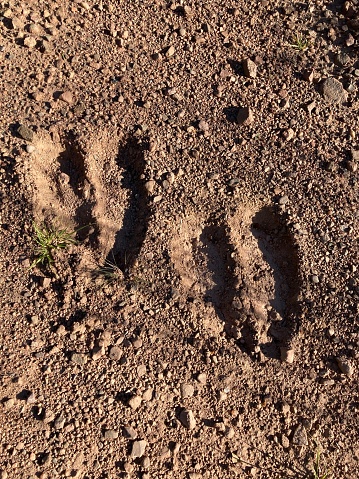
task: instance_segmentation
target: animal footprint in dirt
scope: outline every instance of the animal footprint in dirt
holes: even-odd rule
[[[105,131],[95,137],[85,141],[69,135],[62,142],[47,135],[38,136],[34,143],[35,151],[28,163],[28,169],[31,182],[34,186],[33,208],[35,217],[41,220],[56,220],[63,226],[73,229],[88,226],[89,228],[79,231],[85,237],[88,233],[93,252],[115,263],[124,271],[129,269],[137,258],[146,234],[147,224],[150,213],[144,183],[141,177],[144,167],[144,146],[137,141],[126,141],[123,145],[117,136]]]
[[[173,238],[171,245],[172,260],[188,295],[202,300],[212,306],[212,312],[207,308],[205,323],[214,331],[219,318],[228,334],[238,339],[240,343],[252,351],[261,351],[268,356],[277,356],[278,351],[274,343],[285,344],[290,340],[296,328],[299,287],[298,258],[295,245],[288,231],[273,208],[265,206],[257,211],[253,208],[247,207],[238,208],[235,214],[225,219],[214,216],[206,221],[193,214],[182,220],[177,236]]]

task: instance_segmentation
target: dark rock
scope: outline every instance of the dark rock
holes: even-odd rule
[[[24,125],[21,125],[17,130],[18,135],[22,138],[27,141],[31,141],[33,140],[34,132],[29,128]]]
[[[332,77],[329,77],[323,81],[321,85],[321,89],[324,99],[330,102],[339,104],[347,101],[348,95],[340,81]]]

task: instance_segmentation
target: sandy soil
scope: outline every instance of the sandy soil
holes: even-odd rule
[[[83,479],[138,478],[258,478],[265,479],[310,478],[359,478],[358,362],[359,352],[358,200],[359,124],[358,0],[296,2],[272,0],[140,2],[125,0],[82,1],[0,0],[0,99],[0,320],[0,478],[42,479],[74,477]],[[54,264],[34,264],[38,257],[35,228],[67,232],[77,241],[53,252]],[[314,472],[315,455],[319,450],[321,471]]]

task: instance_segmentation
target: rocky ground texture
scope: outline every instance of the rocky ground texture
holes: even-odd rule
[[[358,0],[328,2],[320,0],[298,2],[271,0],[206,1],[56,0],[0,1],[0,136],[0,479],[111,478],[316,478],[312,463],[318,450],[323,474],[343,478],[359,478],[358,362],[359,352],[358,192],[359,132],[359,4]],[[54,264],[36,264],[35,227],[75,233],[77,241],[53,252]]]

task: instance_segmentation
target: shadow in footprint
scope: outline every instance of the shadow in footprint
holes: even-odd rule
[[[58,159],[60,170],[64,177],[68,179],[68,184],[76,196],[80,201],[75,213],[75,222],[80,228],[78,232],[79,239],[84,239],[88,234],[90,229],[89,240],[94,246],[98,246],[98,241],[99,229],[96,219],[93,215],[93,210],[95,205],[95,201],[92,186],[88,180],[85,162],[85,154],[81,149],[75,137],[71,134],[65,139],[64,151],[59,155]],[[61,194],[62,190],[61,185],[61,177],[57,178],[58,190]]]
[[[122,187],[128,189],[130,193],[129,205],[124,215],[122,227],[116,234],[114,245],[107,257],[106,261],[116,264],[122,271],[125,275],[129,274],[131,269],[134,265],[139,254],[147,232],[149,220],[151,215],[151,209],[148,200],[148,195],[145,185],[144,175],[145,171],[145,164],[144,151],[148,149],[147,141],[141,142],[134,138],[130,138],[124,145],[119,148],[119,152],[117,158],[117,163],[119,168],[124,170],[122,182]]]
[[[275,340],[284,345],[290,341],[299,327],[299,307],[298,298],[300,290],[299,260],[296,246],[294,242],[293,238],[288,229],[280,220],[280,216],[275,212],[274,208],[266,206],[256,213],[252,220],[251,232],[258,242],[258,246],[262,253],[264,258],[273,272],[275,287],[274,297],[271,303],[273,309],[273,313],[280,321],[273,321],[269,329],[269,333]],[[271,356],[271,344],[265,344],[262,348],[264,354]]]
[[[225,324],[225,330],[228,335],[238,339],[242,337],[246,346],[251,350],[254,345],[253,340],[254,336],[254,332],[250,321],[242,307],[241,297],[245,294],[245,285],[240,283],[238,275],[238,265],[234,259],[235,248],[230,239],[230,234],[226,225],[212,225],[205,226],[199,239],[203,246],[203,251],[207,258],[207,267],[211,274],[214,285],[211,289],[206,291],[205,300],[212,303],[215,309],[217,315]]]
[[[228,335],[237,339],[240,347],[251,353],[259,348],[266,357],[279,358],[279,346],[286,346],[294,336],[299,326],[299,308],[298,297],[300,290],[299,260],[295,243],[286,226],[282,223],[279,215],[270,207],[264,207],[252,217],[251,232],[258,245],[253,244],[253,257],[247,257],[242,264],[236,260],[238,256],[237,246],[233,244],[228,224],[213,220],[204,228],[197,244],[193,245],[197,252],[196,256],[204,255],[206,259],[206,266],[211,275],[212,287],[208,288],[205,294],[205,300],[212,303],[218,316],[225,324],[225,330]],[[267,337],[266,332],[274,339],[270,342],[263,338],[262,333]],[[271,306],[271,310],[267,311],[266,305]]]

